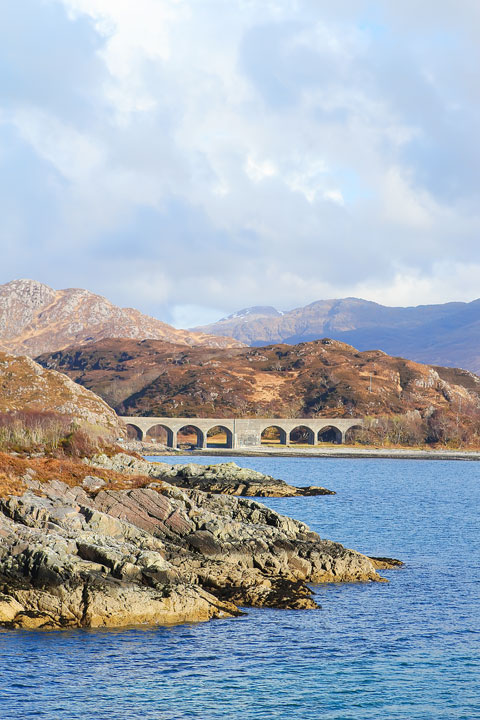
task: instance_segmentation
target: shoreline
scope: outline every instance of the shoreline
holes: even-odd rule
[[[311,585],[326,583],[386,582],[377,571],[393,569],[403,563],[381,555],[369,556],[319,536],[304,523],[274,511],[254,498],[333,494],[321,487],[297,488],[253,470],[232,467],[216,468],[186,466],[185,478],[179,467],[165,468],[128,455],[95,455],[88,464],[80,461],[83,470],[67,484],[55,476],[47,480],[33,468],[22,473],[20,492],[0,497],[0,585],[0,629],[45,630],[166,625],[232,618],[244,614],[244,607],[302,610],[319,609]],[[253,497],[242,495],[249,482],[259,490]]]
[[[289,447],[280,449],[271,447],[237,449],[209,448],[173,452],[145,444],[140,451],[142,455],[155,456],[188,456],[237,457],[287,457],[350,458],[359,459],[364,458],[428,460],[480,461],[480,451],[444,450],[417,450],[388,448],[368,448],[364,449],[355,447],[307,448],[298,449]]]

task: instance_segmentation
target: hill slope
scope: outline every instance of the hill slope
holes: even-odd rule
[[[81,425],[116,436],[123,434],[124,430],[114,412],[99,396],[80,386],[61,373],[45,369],[29,358],[10,355],[0,352],[0,413],[10,413],[18,411],[49,412],[60,413],[76,419]]]
[[[223,350],[204,348],[187,348],[158,341],[107,340],[38,357],[42,365],[67,373],[71,378],[99,394],[122,415],[188,416],[209,417],[309,417],[313,416],[342,417],[391,414],[417,411],[424,417],[440,409],[454,417],[460,411],[478,407],[480,394],[480,378],[466,371],[426,366],[376,351],[360,352],[345,344],[327,339],[291,346],[283,344],[264,347]]]
[[[212,324],[195,329],[220,336],[228,335],[254,347],[276,342],[296,343],[318,339],[325,335],[353,345],[361,350],[380,349],[392,355],[400,355],[420,362],[465,368],[474,372],[480,372],[480,299],[469,303],[451,303],[413,307],[387,307],[376,303],[355,298],[319,301],[281,314],[273,308],[252,308],[243,310]]]
[[[69,289],[57,291],[41,283],[31,280],[16,280],[0,286],[0,350],[33,357],[41,353],[64,348],[75,343],[83,343],[112,337],[147,338],[160,339],[181,344],[217,347],[229,347],[242,346],[241,342],[229,338],[210,336],[200,333],[178,330],[154,318],[147,316],[132,308],[119,308],[104,298],[83,289]]]

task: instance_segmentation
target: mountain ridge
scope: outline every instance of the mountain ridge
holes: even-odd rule
[[[454,302],[403,307],[399,306],[391,307],[358,298],[348,298],[321,300],[275,315],[258,313],[259,307],[252,308],[256,313],[247,314],[248,308],[242,311],[242,317],[238,318],[235,313],[209,325],[199,326],[194,330],[224,336],[231,336],[253,347],[274,343],[294,344],[316,340],[326,335],[338,341],[353,345],[361,351],[380,349],[389,354],[405,357],[417,362],[464,368],[476,373],[480,372],[480,298],[471,302]]]
[[[243,344],[233,339],[177,329],[161,321],[146,315],[133,308],[120,308],[102,296],[81,288],[55,290],[47,285],[34,280],[19,279],[0,286],[0,350],[18,355],[24,354],[33,357],[42,353],[61,349],[77,343],[91,342],[110,337],[145,338],[159,339],[186,345],[203,345],[213,347],[237,347]]]

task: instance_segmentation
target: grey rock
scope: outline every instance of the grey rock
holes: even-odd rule
[[[252,500],[179,488],[162,481],[159,487],[115,491],[104,488],[92,498],[81,488],[69,488],[61,482],[42,484],[43,497],[30,491],[23,496],[0,499],[0,624],[12,627],[43,628],[115,626],[144,623],[170,623],[231,616],[240,613],[238,606],[265,606],[291,608],[317,608],[307,583],[381,580],[369,558],[339,544],[323,540],[303,523],[283,516]]]
[[[88,461],[91,466],[147,476],[187,489],[197,489],[206,492],[251,497],[284,497],[326,495],[332,495],[336,493],[323,487],[298,487],[292,486],[283,481],[253,470],[239,467],[236,463],[231,462],[205,466],[193,463],[181,465],[171,465],[164,463],[156,463],[140,460],[124,453],[119,453],[112,457],[101,454]]]
[[[82,482],[82,488],[89,492],[95,492],[101,489],[107,482],[101,478],[94,476],[86,476]]]

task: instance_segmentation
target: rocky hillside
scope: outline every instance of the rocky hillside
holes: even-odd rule
[[[437,409],[455,415],[459,408],[477,407],[479,402],[480,379],[471,373],[451,369],[435,368],[376,351],[361,352],[341,342],[325,339],[307,343],[226,350],[183,347],[151,340],[141,342],[118,340],[103,341],[39,357],[38,361],[44,366],[64,372],[77,382],[95,391],[122,415],[194,416],[203,417],[296,417],[329,416],[342,417],[404,413],[417,409],[423,416]]]
[[[113,410],[98,396],[74,382],[64,374],[51,370],[47,370],[26,356],[19,357],[0,352],[0,413],[11,413],[17,411],[55,412],[70,416],[89,429],[117,436],[124,433]]]
[[[0,349],[16,354],[24,354],[33,357],[41,353],[64,348],[73,344],[95,341],[105,338],[122,337],[139,339],[154,338],[185,345],[194,345],[214,347],[233,347],[243,345],[239,341],[176,329],[154,318],[147,316],[132,308],[119,308],[104,298],[83,289],[55,290],[41,283],[31,280],[16,280],[0,286]]]
[[[463,367],[473,372],[480,372],[480,300],[413,307],[389,307],[356,298],[317,301],[307,306],[282,313],[271,307],[256,307],[244,309],[210,325],[200,327],[195,330],[217,335],[234,337],[249,345],[256,346],[281,342],[294,344],[327,336],[353,345],[362,350],[380,349],[392,355],[398,355],[420,362],[455,367]]]

